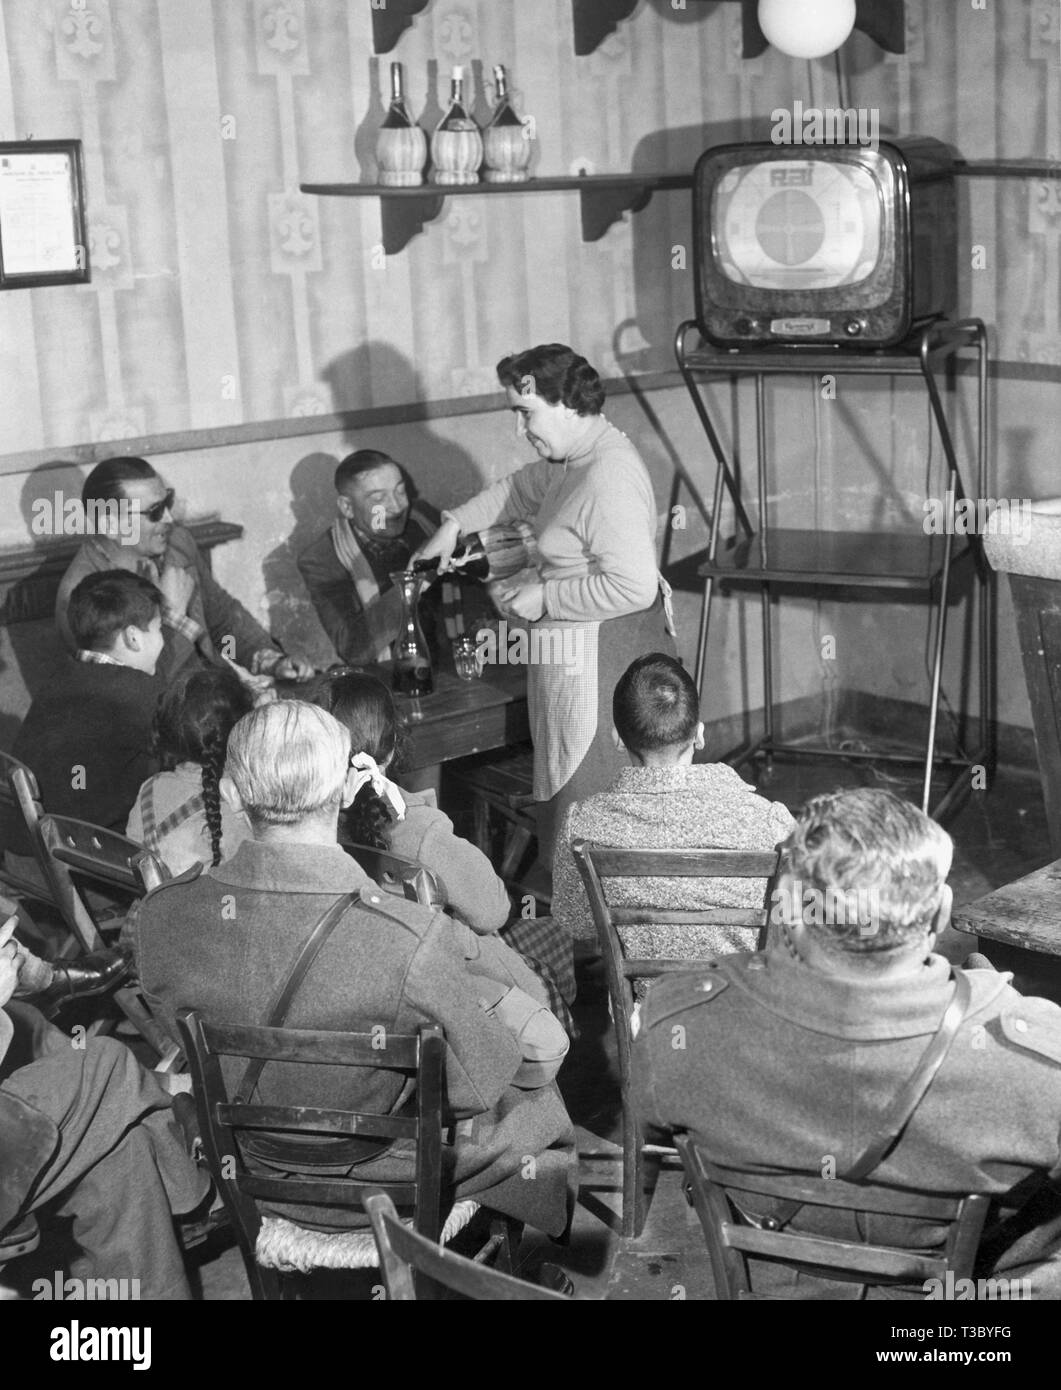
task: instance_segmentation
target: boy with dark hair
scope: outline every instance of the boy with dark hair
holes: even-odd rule
[[[694,761],[694,753],[704,748],[704,729],[699,717],[699,695],[691,676],[673,656],[652,652],[636,659],[617,681],[613,697],[613,717],[617,744],[625,747],[633,765],[622,770],[613,786],[569,807],[560,829],[555,848],[552,907],[554,917],[580,939],[597,942],[591,911],[570,846],[576,837],[621,848],[729,848],[761,851],[773,849],[791,829],[792,817],[784,806],[761,797],[729,765]],[[615,905],[696,910],[710,907],[755,908],[763,906],[764,887],[760,879],[630,879],[616,882],[610,893]],[[697,959],[756,947],[756,930],[722,926],[668,926],[622,927],[621,934],[627,954],[643,958],[675,957]]]
[[[45,810],[122,831],[141,784],[157,768],[152,755],[152,717],[164,684],[155,673],[164,642],[161,623],[162,594],[150,581],[130,571],[118,570],[89,574],[71,594],[68,613],[77,653],[55,684],[40,694],[33,702],[11,751],[35,773]],[[36,876],[33,849],[20,822],[13,816],[2,828],[11,868]]]

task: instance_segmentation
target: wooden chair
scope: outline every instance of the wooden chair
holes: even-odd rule
[[[74,874],[105,886],[130,893],[130,901],[143,894],[142,882],[134,864],[144,852],[140,844],[114,831],[72,818],[45,815],[38,825],[49,881],[62,917],[83,953],[100,950],[105,944],[101,930],[74,878]],[[180,1051],[152,1016],[136,985],[126,984],[117,988],[111,996],[122,1012],[159,1056],[155,1071],[168,1072],[180,1066]],[[124,915],[112,926],[120,926]]]
[[[571,846],[584,883],[601,947],[616,1038],[622,1104],[623,1180],[622,1235],[639,1236],[646,1216],[643,1155],[645,1148],[641,1126],[630,1102],[632,1033],[631,1018],[635,1002],[633,981],[696,968],[690,959],[643,959],[626,957],[617,928],[626,926],[673,925],[720,925],[759,929],[758,948],[764,947],[768,925],[770,894],[778,863],[778,852],[728,849],[619,849],[577,840]],[[764,885],[762,908],[712,908],[695,911],[664,908],[610,906],[603,885],[610,878],[673,878],[762,878]],[[653,1150],[673,1156],[673,1149]]]
[[[953,1280],[970,1279],[990,1199],[980,1194],[958,1197],[898,1190],[865,1183],[854,1184],[802,1174],[767,1175],[720,1167],[710,1162],[689,1135],[675,1139],[685,1172],[687,1196],[697,1211],[709,1252],[719,1300],[766,1300],[780,1297],[846,1300],[861,1298],[866,1285],[922,1285],[929,1279]],[[810,1234],[745,1216],[744,1207],[768,1206],[771,1199],[789,1200],[856,1214],[906,1218],[945,1227],[947,1237],[937,1253]],[[835,1280],[835,1290],[785,1294],[752,1292],[748,1268],[748,1255]]]
[[[141,891],[145,895],[171,879],[172,875],[163,861],[149,850],[141,850],[132,858],[132,866],[140,884]]]
[[[375,1243],[369,1231],[318,1232],[261,1212],[258,1202],[328,1206],[364,1212],[367,1195],[382,1190],[412,1215],[414,1228],[429,1241],[452,1239],[479,1208],[474,1201],[457,1202],[443,1226],[440,1210],[444,1045],[443,1031],[436,1025],[423,1025],[416,1036],[387,1034],[385,1050],[373,1034],[206,1024],[196,1010],[182,1009],[177,1018],[193,1078],[193,1088],[207,1162],[233,1223],[255,1299],[279,1299],[285,1294],[281,1275],[323,1268],[359,1269],[376,1267]],[[222,1071],[220,1058],[259,1058],[314,1066],[329,1065],[402,1072],[415,1079],[415,1115],[378,1115],[335,1109],[234,1102]],[[268,1131],[272,1144],[276,1135],[344,1135],[383,1141],[412,1140],[416,1146],[414,1179],[403,1183],[366,1182],[353,1177],[271,1176],[269,1169],[248,1167],[245,1144],[248,1131]],[[492,1236],[487,1253],[502,1251],[505,1262],[511,1262],[510,1230]],[[293,1165],[299,1152],[289,1145]]]
[[[118,832],[75,819],[48,815],[40,823],[47,854],[63,863],[79,875],[108,888],[117,888],[134,897],[142,893],[142,881],[135,867],[137,857],[144,853],[142,845]]]
[[[392,1200],[385,1193],[377,1192],[366,1197],[365,1206],[371,1221],[381,1269],[389,1301],[417,1301],[416,1275],[446,1290],[476,1301],[570,1301],[561,1294],[489,1268],[476,1260],[470,1260],[446,1249],[401,1222]]]
[[[26,765],[8,753],[0,752],[0,811],[8,818],[20,822],[25,830],[43,877],[45,873],[43,856],[38,847],[38,824],[44,813],[35,776]],[[55,907],[48,886],[0,865],[0,883],[20,897],[24,897]]]
[[[41,801],[37,780],[31,769],[9,754],[0,753],[0,807],[9,815],[17,816],[24,828],[40,871],[40,880],[31,879],[5,868],[0,869],[0,882],[14,891],[18,897],[42,903],[65,924],[70,934],[62,955],[74,955],[85,948],[78,935],[71,925],[64,901],[66,890],[59,890],[54,880],[49,852],[42,839],[41,825],[46,813]],[[124,912],[121,908],[93,910],[90,914],[97,929],[119,928],[124,918]]]
[[[437,878],[431,871],[415,861],[369,846],[358,844],[344,844],[343,848],[354,857],[369,876],[385,890],[396,893],[400,890],[407,899],[432,907],[445,907],[445,898]]]
[[[472,841],[491,861],[499,863],[498,875],[507,886],[518,893],[534,890],[521,878],[521,872],[537,839],[537,824],[534,813],[533,780],[533,753],[529,746],[513,751],[502,750],[446,769],[449,789],[466,800],[472,811]],[[500,859],[495,861],[495,817],[500,820],[502,836]]]

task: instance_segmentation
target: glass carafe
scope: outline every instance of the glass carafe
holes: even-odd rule
[[[417,697],[433,693],[433,675],[429,648],[419,619],[419,598],[428,576],[411,570],[393,573],[390,578],[401,593],[402,609],[398,636],[394,646],[393,687],[396,693]]]

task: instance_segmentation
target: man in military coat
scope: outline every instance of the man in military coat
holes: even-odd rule
[[[577,1170],[573,1130],[557,1086],[525,1065],[520,1043],[490,1007],[512,986],[545,1004],[545,988],[519,955],[504,946],[493,946],[441,911],[397,898],[380,889],[335,840],[339,809],[356,795],[359,774],[350,767],[350,733],[328,713],[305,702],[283,701],[258,708],[243,718],[230,735],[223,791],[243,804],[255,835],[220,865],[201,872],[198,865],[144,899],[134,939],[140,982],[163,1024],[176,1036],[176,1011],[196,1007],[208,1023],[263,1024],[273,996],[317,922],[346,893],[357,895],[309,967],[283,1021],[288,1028],[414,1033],[425,1021],[441,1024],[446,1040],[446,1097],[452,1126],[442,1161],[451,1196],[477,1198],[482,1204],[555,1236],[566,1228]],[[256,1098],[266,1104],[348,1108],[388,1115],[409,1100],[409,1085],[399,1072],[275,1063],[265,1065]],[[370,1141],[345,1141],[347,1158],[339,1167],[364,1180],[407,1181],[412,1177],[411,1152]],[[322,1228],[365,1223],[361,1214],[284,1205],[277,1213]],[[563,1057],[567,1044],[560,1022],[548,1016]],[[349,1145],[362,1148],[349,1162]]]
[[[776,937],[766,952],[733,954],[653,985],[644,1004],[635,1052],[635,1104],[647,1124],[690,1134],[718,1165],[841,1178],[867,1145],[899,1090],[915,1071],[957,988],[949,963],[931,949],[950,917],[952,840],[937,824],[892,793],[863,787],[813,799],[784,843],[774,911]],[[988,968],[967,970],[972,1000],[945,1059],[907,1125],[867,1180],[902,1189],[953,1194],[987,1193],[994,1199],[981,1245],[978,1275],[1024,1281],[1009,1287],[1014,1297],[1061,1297],[1061,1153],[1061,1009],[1049,1001],[1019,996],[1005,975]],[[848,1214],[807,1207],[792,1217],[789,1229],[915,1246],[932,1245],[933,1231],[897,1218],[874,1218],[872,1231],[847,1230]]]

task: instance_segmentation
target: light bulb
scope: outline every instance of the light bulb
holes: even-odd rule
[[[856,0],[759,0],[758,9],[759,24],[768,41],[781,52],[797,58],[817,58],[833,52],[846,41],[853,29],[856,15]]]

